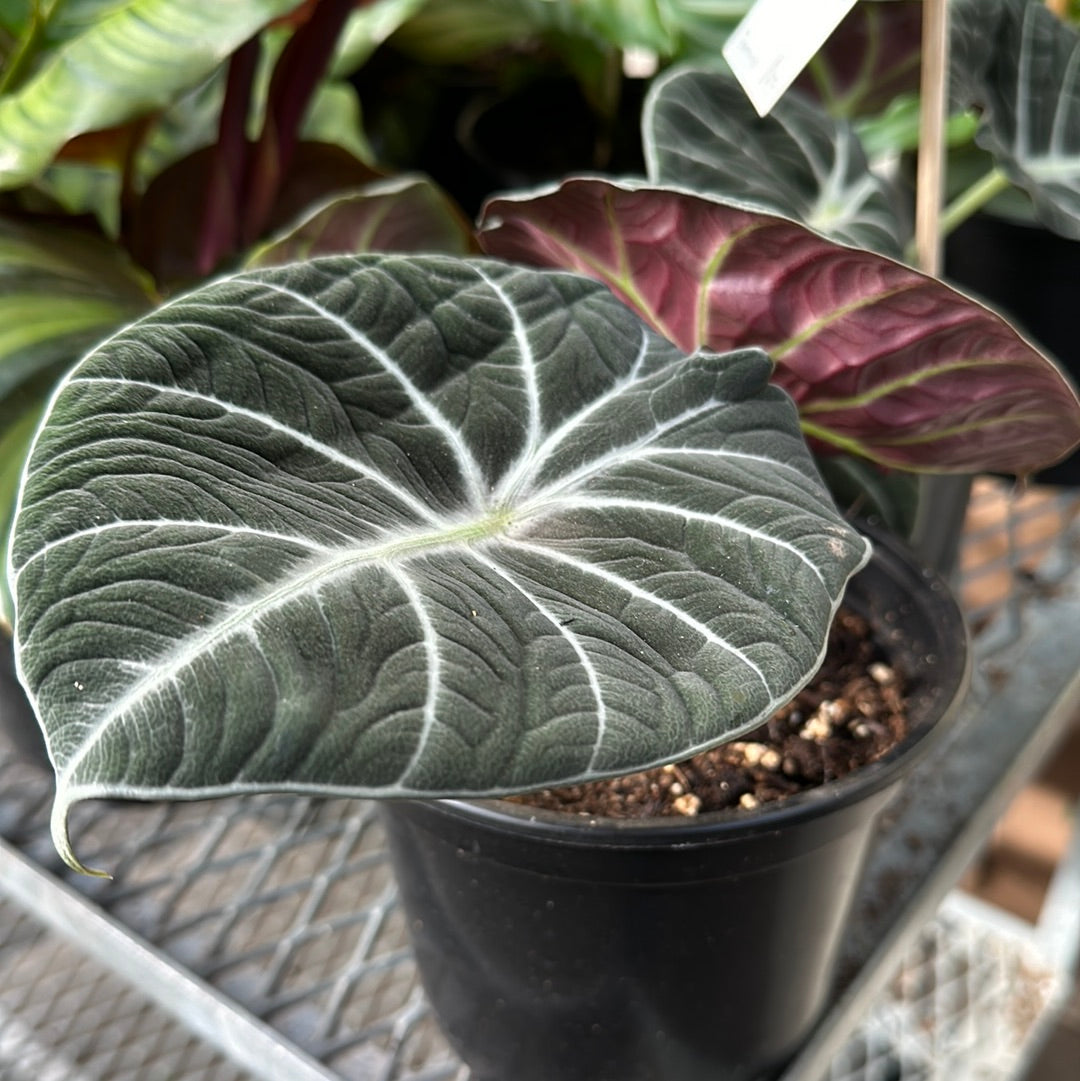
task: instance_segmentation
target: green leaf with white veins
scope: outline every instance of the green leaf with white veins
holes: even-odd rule
[[[993,156],[999,168],[1031,198],[1037,218],[1044,226],[1066,237],[1080,240],[1080,33],[1039,2],[1020,0],[958,0],[952,13],[953,91],[962,107],[976,106],[981,116],[976,141]]]
[[[834,512],[803,444],[792,402],[768,382],[771,364],[760,350],[686,356],[645,326],[601,285],[575,275],[523,269],[492,261],[421,255],[338,257],[228,277],[166,305],[112,338],[73,370],[57,396],[31,455],[10,560],[21,674],[41,716],[58,774],[53,837],[67,861],[77,863],[65,831],[69,805],[83,797],[194,798],[263,790],[396,796],[505,793],[622,772],[677,758],[754,727],[807,680],[821,659],[828,626],[847,579],[866,559],[866,543]]]
[[[900,208],[902,202],[889,183],[872,173],[857,135],[849,122],[829,117],[823,109],[794,91],[784,95],[767,117],[759,117],[740,85],[730,76],[706,69],[682,68],[662,77],[652,85],[645,105],[642,124],[648,175],[653,182],[749,202],[767,211],[793,218],[840,242],[899,257],[910,231]]]

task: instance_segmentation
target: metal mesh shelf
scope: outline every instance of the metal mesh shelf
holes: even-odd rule
[[[924,927],[866,1018],[831,1062],[826,1081],[1002,1081],[1019,1076],[1063,1000],[1069,984],[1065,973],[1038,950],[1030,928],[960,893],[950,893],[933,921]]]
[[[245,1013],[266,1023],[280,1036],[283,1050],[291,1044],[328,1070],[321,1076],[448,1081],[460,1071],[428,1014],[417,982],[381,831],[370,803],[263,797],[174,805],[85,804],[75,810],[71,826],[86,861],[112,869],[113,880],[78,880],[60,869],[46,834],[51,785],[43,775],[11,761],[0,767],[0,786],[7,809],[16,802],[18,830],[6,833],[33,863],[77,888],[61,911],[45,913],[54,922],[80,916],[79,904],[104,913],[192,977],[239,1005],[243,1012],[229,1019],[237,1041],[244,1043]]]
[[[83,861],[112,870],[112,881],[82,879],[61,868],[48,837],[51,779],[6,756],[0,747],[0,895],[0,959],[5,976],[0,997],[0,1079],[224,1081],[466,1081],[468,1073],[454,1058],[428,1012],[415,972],[379,825],[372,805],[356,801],[260,797],[172,805],[82,804],[73,811],[72,828]],[[1002,1080],[1010,1073],[962,1073],[957,1065],[991,1043],[983,1035],[964,1043],[975,1015],[993,1016],[996,991],[1015,989],[1020,971],[1042,971],[1015,935],[1002,946],[967,914],[947,905],[927,928],[925,922],[959,872],[951,855],[903,924],[871,1002],[865,989],[794,1076],[818,1079],[829,1061],[829,1081]],[[964,600],[978,628],[975,700],[1000,699],[1013,674],[1013,652],[1027,650],[1050,622],[1075,614],[1074,647],[1080,656],[1080,590],[1075,529],[1080,497],[1042,493],[1004,507],[998,482],[982,482],[973,497],[962,563]],[[1060,999],[1063,977],[1051,967],[1024,1008],[1032,1021],[1013,1044],[1020,1047]],[[997,802],[1018,782],[1014,772],[1005,780],[987,780]],[[969,859],[990,823],[962,840]],[[874,942],[883,935],[875,921],[864,917],[865,937]],[[1080,668],[1068,655],[1057,661],[1065,672]],[[907,967],[888,983],[899,956]],[[990,1057],[999,1068],[1008,1060],[1003,1052]],[[1031,618],[1049,606],[1044,622]]]
[[[39,924],[4,903],[0,903],[0,923],[5,933],[0,959],[4,977],[0,997],[0,1077],[5,1081],[248,1081],[248,1076],[210,1048],[130,986],[63,939],[44,931]]]

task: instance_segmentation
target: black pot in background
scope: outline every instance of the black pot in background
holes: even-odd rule
[[[967,683],[967,637],[961,613],[943,584],[915,567],[892,542],[879,541],[871,564],[849,586],[848,603],[869,618],[885,648],[910,681],[913,733],[886,758],[833,785],[754,812],[706,814],[695,819],[591,822],[499,801],[403,801],[381,805],[422,978],[444,1029],[479,1081],[755,1081],[781,1068],[803,1042],[823,1008],[848,912],[879,815],[907,771],[954,714]]]
[[[51,768],[43,736],[32,707],[16,675],[14,652],[11,638],[0,630],[0,732],[5,743],[25,762],[46,770]]]
[[[1080,294],[1080,243],[1057,235],[1043,228],[1021,224],[987,214],[977,214],[964,223],[948,238],[945,254],[945,274],[962,288],[986,300],[1064,367],[1075,381],[1080,382],[1080,312],[1077,305]],[[1080,451],[1064,461],[1043,471],[1036,478],[1044,484],[1080,485]]]

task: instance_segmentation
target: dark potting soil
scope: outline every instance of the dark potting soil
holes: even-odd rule
[[[842,608],[834,619],[825,660],[811,683],[765,724],[742,739],[723,744],[683,762],[609,780],[545,790],[514,798],[516,802],[557,811],[616,818],[691,815],[736,807],[752,808],[767,801],[778,800],[843,776],[881,757],[907,734],[902,674],[894,670],[871,636],[869,625],[861,616]]]

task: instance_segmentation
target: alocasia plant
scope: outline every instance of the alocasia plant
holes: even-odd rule
[[[773,383],[773,355],[782,368],[804,353],[832,424],[862,424],[876,412],[899,421],[874,445],[906,460],[913,446],[965,462],[997,445],[1011,465],[1065,451],[1080,438],[1080,406],[1058,372],[991,314],[893,262],[834,245],[790,222],[753,212],[721,236],[709,214],[747,214],[704,199],[687,210],[668,192],[581,181],[562,190],[601,200],[580,218],[575,250],[588,264],[591,245],[625,274],[611,283],[664,333],[649,328],[606,287],[583,276],[443,255],[334,258],[239,274],[170,302],[109,339],[68,375],[38,436],[23,484],[10,561],[21,675],[41,717],[58,777],[53,836],[66,859],[77,865],[65,827],[70,804],[86,797],[191,798],[266,789],[375,795],[497,794],[624,772],[677,758],[755,727],[812,675],[846,582],[866,558],[866,544],[836,512],[807,451],[794,402]],[[810,250],[813,259],[791,268],[777,252]],[[859,333],[865,308],[878,334]]]
[[[85,797],[188,798],[264,789],[414,796],[516,791],[664,762],[756,726],[812,675],[846,580],[866,559],[867,545],[834,511],[803,443],[790,399],[768,382],[772,364],[759,349],[685,356],[589,279],[440,256],[331,259],[232,277],[160,308],[89,355],[64,383],[29,461],[11,559],[21,672],[41,716],[58,777],[53,837],[73,864],[65,823],[70,804]]]

